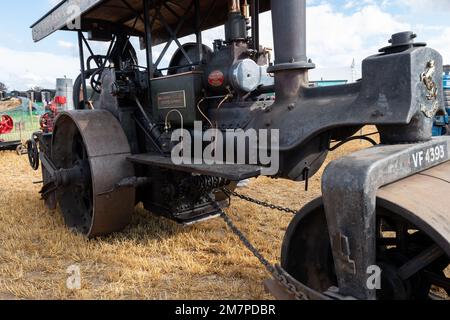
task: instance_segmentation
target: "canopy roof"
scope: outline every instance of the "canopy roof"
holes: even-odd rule
[[[144,36],[145,30],[143,14],[144,13],[143,0],[64,0],[37,22],[31,26],[34,41],[38,42],[58,30],[69,30],[68,25],[75,9],[80,7],[81,17],[81,31],[107,31],[113,33],[119,31],[136,36]],[[222,25],[226,22],[228,13],[229,0],[152,0],[150,6],[150,15],[152,20],[152,33],[154,45],[165,42],[171,38],[164,25],[163,20],[175,31],[180,19],[186,19],[176,36],[180,37],[195,33],[196,20],[195,1],[198,1],[200,29],[205,30]],[[270,7],[270,0],[260,0],[260,12],[268,11]]]

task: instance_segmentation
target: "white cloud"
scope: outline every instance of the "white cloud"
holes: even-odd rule
[[[399,32],[411,30],[419,34],[419,41],[427,42],[429,46],[438,50],[444,57],[444,61],[450,62],[450,28],[446,26],[434,25],[425,26],[416,24],[413,17],[398,16],[387,12],[387,1],[365,0],[359,1],[348,0],[346,6],[352,9],[346,13],[333,7],[330,2],[320,1],[313,3],[307,8],[307,49],[308,57],[312,58],[318,67],[333,68],[350,67],[354,58],[358,66],[364,58],[377,53],[380,48],[387,45],[392,34]],[[270,13],[264,13],[261,34],[263,44],[273,48],[271,21]],[[450,0],[438,1],[442,7],[450,7]],[[422,0],[414,0],[419,4]]]
[[[450,1],[448,0],[397,0],[398,3],[405,6],[410,8],[412,11],[417,12],[425,12],[422,10],[430,11],[430,10],[435,12],[450,11]]]
[[[56,78],[65,76],[72,78],[77,76],[79,68],[78,63],[78,59],[68,56],[53,54],[38,52],[27,52],[0,47],[0,74],[3,80],[11,90],[15,89],[22,90],[28,89],[36,85],[48,88],[54,88],[55,84]]]
[[[332,1],[318,0],[308,0],[307,31],[307,49],[308,55],[319,67],[332,68],[349,67],[354,58],[358,66],[365,57],[376,54],[380,47],[387,45],[391,34],[402,31],[411,30],[419,34],[419,41],[425,41],[432,47],[440,51],[444,56],[444,61],[450,63],[450,30],[450,26],[434,25],[418,25],[413,17],[420,14],[431,17],[436,10],[443,12],[450,9],[450,0],[433,0],[431,10],[429,0],[395,0],[391,1],[383,0],[347,0],[343,6],[349,10],[344,11],[340,8],[331,5]],[[31,85],[52,86],[55,78],[65,75],[69,77],[76,77],[79,68],[76,56],[76,47],[73,43],[61,40],[56,42],[58,47],[67,50],[59,53],[49,54],[17,51],[0,47],[0,75],[4,81],[9,83],[10,87],[26,88]],[[271,16],[270,12],[262,14],[261,25],[261,41],[264,46],[273,47]],[[204,33],[204,43],[211,47],[214,39],[223,37],[223,27]],[[409,9],[403,10],[416,13],[398,16],[388,12],[389,6],[401,4]],[[145,65],[145,56],[143,52],[138,50],[141,65]],[[154,51],[154,57],[163,48],[158,46]],[[57,4],[60,0],[48,0],[51,5]],[[100,45],[94,45],[95,49],[105,49]],[[168,63],[170,56],[163,61],[163,65]],[[173,45],[170,52],[174,52],[177,48]],[[192,37],[182,40],[192,41]]]
[[[376,53],[381,46],[386,45],[391,35],[396,32],[408,30],[410,26],[409,24],[400,22],[393,16],[374,5],[365,6],[351,14],[345,14],[341,12],[337,12],[330,4],[319,4],[319,5],[308,7],[307,16],[307,48],[308,56],[313,59],[317,65],[325,67],[350,66],[354,58],[359,61],[368,56]],[[264,24],[262,35],[263,42],[273,47],[273,41],[271,36],[272,32],[269,24]],[[270,13],[267,13],[263,18],[270,19]]]
[[[448,28],[442,28],[441,31],[437,32],[435,36],[431,37],[427,42],[429,46],[439,51],[443,56],[444,60],[444,64],[450,64],[450,27],[446,27]]]
[[[401,23],[390,14],[384,11],[377,6],[371,5],[366,6],[355,12],[347,15],[343,13],[337,12],[329,5],[318,5],[320,6],[311,7],[308,12],[308,34],[309,56],[316,60],[318,64],[327,67],[350,65],[354,57],[359,62],[369,55],[375,54],[380,47],[386,44],[392,34],[401,31],[409,30],[410,25],[406,23]]]

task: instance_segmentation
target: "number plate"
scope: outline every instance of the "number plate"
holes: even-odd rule
[[[428,168],[434,165],[436,165],[448,159],[448,147],[446,143],[442,143],[444,144],[439,144],[411,154],[411,162],[412,166],[415,170],[420,169]]]

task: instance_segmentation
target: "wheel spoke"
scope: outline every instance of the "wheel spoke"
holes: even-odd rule
[[[398,272],[399,276],[404,280],[406,280],[410,278],[417,273],[422,270],[442,256],[445,253],[437,245],[433,245],[402,266]]]
[[[396,221],[396,233],[398,241],[398,245],[396,246],[403,252],[407,252],[408,246],[408,240],[409,236],[408,232],[408,228],[407,224],[403,221]]]

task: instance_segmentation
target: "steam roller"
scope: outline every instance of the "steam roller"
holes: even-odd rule
[[[306,54],[306,0],[271,1],[267,0],[74,0],[62,2],[32,26],[33,38],[37,43],[57,30],[76,32],[78,36],[81,72],[74,86],[74,110],[60,112],[50,133],[37,132],[32,136],[30,161],[35,170],[41,165],[43,177],[42,197],[50,209],[60,208],[68,228],[91,239],[121,231],[129,225],[135,206],[141,204],[147,211],[187,226],[220,216],[271,274],[265,283],[266,289],[279,299],[344,300],[420,300],[449,298],[450,212],[446,199],[450,193],[450,136],[432,137],[433,119],[445,111],[442,77],[443,57],[424,43],[415,41],[416,35],[409,31],[394,34],[387,45],[362,62],[362,79],[352,84],[317,88],[309,86],[308,71],[316,67]],[[224,210],[235,197],[285,212],[291,210],[240,195],[234,191],[238,181],[263,176],[305,183],[323,167],[329,152],[354,139],[364,139],[374,143],[373,147],[345,156],[327,165],[322,180],[322,196],[295,214],[284,239],[280,264],[274,265],[268,262],[236,226]],[[270,10],[272,15],[275,61],[272,50],[260,44],[260,14]],[[203,42],[202,31],[222,26],[225,36],[211,44]],[[381,143],[366,136],[354,136],[366,125],[376,126]],[[94,53],[91,42],[109,42],[109,49],[99,54]],[[138,61],[137,42],[145,53],[146,65]],[[80,16],[71,14],[74,2],[79,8]]]

